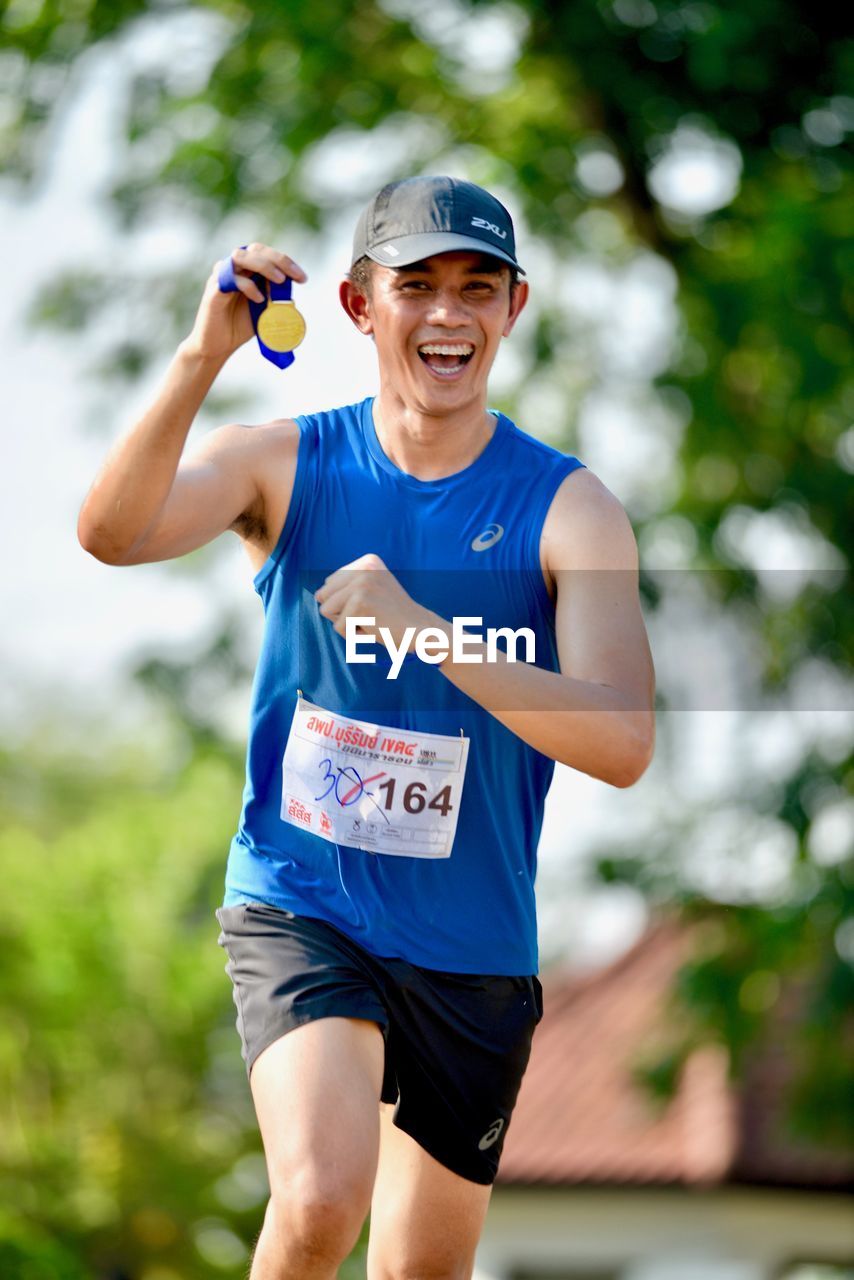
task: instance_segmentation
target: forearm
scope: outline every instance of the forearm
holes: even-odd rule
[[[512,663],[499,651],[494,662],[486,662],[487,645],[467,639],[466,652],[481,659],[478,663],[454,662],[451,646],[451,630],[448,623],[432,614],[429,625],[441,627],[448,634],[449,654],[439,665],[444,676],[534,749],[547,756],[615,786],[627,787],[639,779],[651,759],[655,729],[651,690],[648,703],[632,699],[610,686],[573,678],[520,661]]]
[[[187,343],[182,343],[177,350],[154,402],[138,421],[112,447],[82,506],[78,523],[78,537],[84,548],[100,559],[118,564],[146,532],[161,510],[170,492],[189,431],[199,409],[225,360],[202,356]]]

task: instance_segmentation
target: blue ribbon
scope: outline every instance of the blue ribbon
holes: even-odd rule
[[[261,353],[267,359],[283,370],[288,367],[296,360],[293,352],[282,352],[274,351],[265,344],[257,334],[258,319],[267,306],[267,302],[260,303],[247,298],[251,319]],[[289,277],[281,284],[270,280],[258,273],[253,273],[251,278],[263,294],[268,284],[270,301],[282,302],[292,300],[292,281]],[[218,281],[220,291],[226,293],[239,291],[231,256],[220,263]]]

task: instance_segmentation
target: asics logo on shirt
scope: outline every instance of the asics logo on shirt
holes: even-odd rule
[[[504,527],[496,522],[487,526],[482,533],[477,536],[471,543],[471,549],[476,552],[481,552],[487,550],[493,546],[503,537],[504,531]]]

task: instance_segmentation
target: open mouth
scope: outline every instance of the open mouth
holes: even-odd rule
[[[473,356],[475,348],[471,343],[427,343],[419,345],[418,354],[422,361],[436,374],[442,377],[452,377],[461,372]]]

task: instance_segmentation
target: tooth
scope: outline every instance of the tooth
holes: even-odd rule
[[[464,356],[470,354],[474,349],[470,346],[453,346],[449,344],[425,344],[419,349],[426,354],[451,355],[457,355]]]

